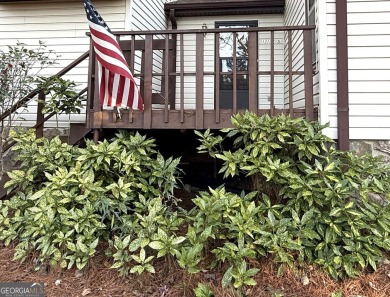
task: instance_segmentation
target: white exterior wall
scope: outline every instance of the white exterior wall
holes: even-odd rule
[[[286,26],[301,26],[306,25],[305,0],[286,0],[284,20]],[[293,31],[292,36],[292,63],[293,71],[304,71],[304,58],[303,35],[303,31]],[[305,104],[305,91],[304,76],[302,75],[298,76],[294,75],[292,84],[294,108],[304,108]],[[313,84],[314,106],[318,106],[319,102],[319,67],[318,54],[317,57],[317,61],[313,66],[315,73],[313,80]],[[289,85],[288,76],[285,76],[285,96],[286,108],[288,108]],[[288,37],[286,33],[285,38],[285,69],[288,70],[288,42],[287,44]],[[318,17],[318,1],[316,1],[316,38],[318,35],[319,26]]]
[[[39,40],[45,42],[48,50],[52,50],[60,56],[58,64],[45,70],[41,75],[46,76],[53,75],[65,67],[89,49],[89,38],[86,34],[88,27],[84,7],[82,1],[36,1],[30,2],[4,3],[0,5],[0,48],[5,51],[8,45],[16,45],[17,41],[24,43],[32,47],[36,47]],[[103,1],[95,0],[93,4],[113,31],[114,30],[125,30],[126,6],[126,0],[110,1]],[[82,89],[87,85],[88,59],[87,59],[74,69],[69,72],[64,78],[73,80],[79,85],[78,89]],[[21,113],[19,119],[15,124],[30,127],[34,125],[36,120],[36,102],[30,102],[28,110],[20,110]],[[61,115],[58,123],[59,127],[64,128],[69,125],[69,118],[65,115]],[[72,116],[72,122],[85,122],[85,114]],[[44,125],[47,127],[56,127],[57,123],[54,117]]]
[[[384,1],[368,0],[364,1],[354,0],[347,1],[348,20],[349,92],[350,139],[390,139],[390,11],[390,1]],[[337,138],[337,101],[336,90],[337,86],[336,57],[335,0],[327,0],[327,18],[328,64],[329,96],[328,113],[331,126],[330,137]]]
[[[164,4],[167,0],[151,0],[147,1],[143,0],[132,0],[131,3],[130,16],[127,21],[129,22],[130,30],[136,31],[159,30],[167,29],[167,19],[164,12]],[[162,73],[162,65],[163,55],[162,51],[154,51],[153,60],[153,72]],[[161,89],[161,77],[154,77],[152,81],[153,85],[153,93],[160,93]],[[134,73],[141,73],[141,53],[136,53],[134,69]],[[164,38],[161,36],[157,36],[153,38]],[[136,78],[136,83],[139,83],[139,79]],[[144,39],[144,36],[136,38],[140,38]]]
[[[41,75],[48,76],[53,75],[65,67],[89,49],[89,38],[85,33],[89,31],[83,4],[81,0],[73,0],[67,1],[56,0],[52,1],[42,1],[7,3],[0,4],[0,50],[6,50],[8,45],[16,45],[17,40],[35,48],[40,40],[44,41],[48,50],[52,50],[60,56],[58,64],[44,71]],[[93,4],[106,22],[112,31],[125,30],[145,30],[166,29],[167,24],[163,7],[165,0],[152,0],[148,1],[138,0],[112,0],[108,1],[94,0]],[[87,85],[88,59],[63,77],[72,80],[79,84],[78,89],[82,89]],[[14,124],[30,127],[36,123],[36,102],[30,102],[28,110],[19,110],[21,120]],[[69,126],[69,116],[61,115],[58,124],[61,129]],[[85,114],[72,115],[71,122],[85,122]],[[44,127],[57,127],[57,122],[54,117],[46,123]],[[155,67],[159,67],[159,58],[157,53]]]
[[[336,42],[336,13],[335,15],[336,0],[326,0],[326,13],[320,21],[326,21],[327,31],[321,31],[320,41],[326,39],[327,45],[327,60],[326,58],[328,80],[321,83],[321,115],[322,113],[321,122],[324,124],[330,122],[330,126],[325,133],[332,138],[337,140],[337,65]],[[323,84],[328,88],[327,99],[322,92]],[[321,70],[321,76],[324,71]]]
[[[168,1],[164,0],[151,0],[147,1],[143,0],[131,0],[131,14],[129,19],[130,23],[130,30],[136,31],[139,30],[158,30],[167,28],[167,20],[164,13],[164,3]]]
[[[286,26],[300,26],[305,25],[305,0],[286,0],[284,20]],[[292,31],[292,63],[293,71],[303,71],[304,65],[303,42],[303,31]],[[304,107],[304,76],[293,76],[292,89],[294,107]],[[289,107],[288,101],[289,91],[289,77],[285,75],[285,98],[286,108]],[[285,37],[285,69],[288,70],[289,61],[288,58],[288,37],[286,32]]]
[[[215,22],[232,21],[258,21],[258,27],[269,26],[283,26],[283,15],[276,15],[267,14],[263,15],[233,16],[201,17],[186,17],[177,19],[177,29],[201,29],[203,24],[206,24],[207,28],[215,28]],[[194,34],[186,34],[184,38],[184,57],[185,63],[184,68],[184,72],[195,72],[196,66],[196,43]],[[270,37],[270,33],[260,33],[258,37],[259,51],[259,71],[270,71],[270,46],[269,41]],[[206,34],[204,42],[205,47],[204,54],[204,72],[215,72],[215,49],[214,34]],[[184,109],[195,109],[195,98],[196,91],[195,76],[186,76],[184,83]],[[259,108],[270,108],[269,100],[270,92],[270,80],[269,76],[260,76],[259,81]],[[214,76],[210,75],[204,77],[204,109],[214,109],[214,89],[215,83]],[[275,33],[275,71],[282,71],[284,66],[284,37],[283,33]],[[284,102],[284,76],[275,76],[275,102],[276,108],[283,108]],[[176,108],[180,109],[180,77],[177,77],[176,90]],[[180,72],[180,41],[178,41],[177,60],[177,72]]]

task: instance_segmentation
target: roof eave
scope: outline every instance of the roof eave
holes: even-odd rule
[[[188,2],[169,2],[164,5],[164,9],[167,14],[173,9],[175,10],[175,16],[191,16],[214,15],[243,14],[257,14],[282,13],[284,12],[285,0],[275,0],[271,1],[267,0],[247,1],[237,1],[223,2],[223,3],[215,1],[203,2],[202,1],[198,2],[194,1]]]

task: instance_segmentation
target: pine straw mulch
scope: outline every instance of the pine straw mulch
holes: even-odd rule
[[[41,282],[45,283],[46,296],[65,297],[126,296],[133,297],[179,297],[194,296],[192,289],[197,286],[199,281],[209,285],[217,296],[234,296],[233,290],[222,290],[220,283],[224,269],[217,272],[203,272],[196,275],[189,275],[174,264],[169,266],[162,261],[155,264],[156,274],[147,274],[139,276],[131,275],[127,277],[120,277],[117,271],[109,268],[111,264],[102,250],[94,257],[86,270],[81,273],[74,269],[68,270],[32,271],[32,258],[22,263],[12,261],[14,250],[9,247],[0,247],[0,282]],[[332,280],[329,276],[310,266],[301,271],[286,271],[282,277],[277,277],[277,265],[273,264],[271,260],[264,260],[250,263],[252,267],[258,267],[260,271],[256,277],[257,285],[248,289],[245,295],[249,297],[290,296],[330,297],[333,292],[342,291],[344,297],[390,297],[390,264],[383,265],[374,273],[367,273],[358,278],[339,282]],[[305,287],[302,282],[302,276],[307,276],[310,282]]]

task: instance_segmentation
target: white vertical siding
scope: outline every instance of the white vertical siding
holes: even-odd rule
[[[36,47],[39,40],[44,41],[49,49],[60,55],[60,58],[57,65],[46,70],[41,75],[49,76],[54,74],[72,62],[83,53],[89,49],[89,39],[85,34],[88,30],[88,26],[82,1],[41,1],[10,3],[6,3],[0,4],[0,50],[6,50],[7,45],[15,45],[18,41],[26,44],[32,47]],[[125,30],[126,0],[105,1],[95,0],[94,5],[112,30]],[[79,85],[80,90],[86,86],[88,61],[85,61],[64,77],[73,80]],[[36,107],[32,103],[27,112],[25,111],[20,115],[27,120],[20,123],[26,126],[31,126],[35,124],[35,117]],[[59,120],[60,127],[65,127],[68,123],[68,118],[62,115]],[[72,121],[85,121],[83,116],[72,117]],[[56,126],[56,121],[54,120],[47,125]]]
[[[305,25],[305,0],[286,0],[284,20],[286,26],[298,26]],[[304,65],[303,40],[303,35],[302,31],[292,31],[292,65],[293,71],[303,71]],[[293,76],[292,89],[294,108],[300,107],[304,106],[304,76]],[[286,33],[285,38],[285,69],[288,70],[289,61],[288,52],[288,38]],[[285,97],[286,107],[289,108],[288,99],[289,91],[290,85],[289,87],[288,75],[285,78]]]
[[[390,1],[366,1],[348,0],[347,8],[348,16],[349,91],[350,113],[350,139],[390,139]]]
[[[305,0],[286,0],[284,20],[286,26],[299,26],[306,25]],[[304,58],[303,35],[303,31],[293,31],[292,36],[292,63],[293,71],[304,71]],[[294,108],[303,108],[305,105],[305,94],[304,75],[293,76],[292,90],[293,96]],[[314,104],[316,107],[319,103],[319,78],[317,65],[314,65],[315,74],[313,80],[313,86]],[[286,107],[289,107],[288,100],[289,91],[290,85],[289,87],[288,75],[285,78],[285,93]],[[287,33],[285,36],[286,41],[285,52],[285,69],[288,70],[288,52]],[[318,7],[316,4],[316,32],[315,36],[318,36]]]
[[[328,89],[328,105],[322,107],[327,109],[328,119],[330,123],[330,126],[328,130],[328,135],[334,139],[338,138],[337,137],[337,65],[336,42],[336,0],[327,0],[326,5],[326,13],[327,31],[322,33],[321,38],[326,38],[328,50],[327,51],[328,58],[327,59],[328,77],[328,81],[327,85]]]
[[[143,0],[132,0],[131,3],[130,29],[134,31],[151,30],[162,30],[167,29],[167,19],[165,15],[164,8],[164,4],[167,0],[151,0],[147,1]],[[154,51],[153,56],[153,72],[162,73],[162,65],[163,55],[162,51]],[[153,93],[161,93],[161,77],[154,77],[152,81],[153,85]],[[134,70],[135,73],[141,73],[141,53],[136,53],[136,57],[135,61]],[[161,36],[157,36],[153,38],[164,38]],[[136,82],[139,83],[139,79],[136,79]],[[144,38],[143,36],[136,38]]]
[[[201,17],[192,17],[178,18],[177,23],[178,29],[201,29],[203,24],[210,28],[215,28],[215,22],[232,21],[257,21],[259,26],[283,26],[283,15],[249,15],[247,16],[233,16]],[[186,34],[184,37],[184,72],[194,73],[196,68],[196,53],[195,34]],[[270,71],[270,33],[261,33],[258,35],[259,55],[259,64],[258,66],[260,71]],[[204,39],[204,72],[215,72],[215,49],[214,34],[207,34]],[[195,109],[195,97],[196,91],[195,76],[186,76],[184,79],[184,107],[187,109]],[[206,75],[204,79],[204,109],[214,109],[214,92],[215,80],[213,75]],[[270,84],[269,76],[260,76],[259,81],[259,108],[269,108]],[[283,70],[284,58],[284,44],[283,33],[275,33],[275,70]],[[283,107],[284,101],[284,86],[283,77],[275,77],[275,104],[277,108]],[[180,108],[180,77],[177,78],[176,99],[176,108]],[[179,40],[177,55],[177,71],[180,72],[180,42]]]
[[[271,71],[271,34],[267,32],[258,33],[258,39],[259,51],[258,58],[259,62],[258,69],[260,71]],[[274,40],[275,60],[275,71],[284,71],[284,64],[285,56],[284,51],[285,43],[283,31],[275,32]],[[259,80],[259,109],[270,109],[270,95],[271,91],[270,80],[270,76],[266,75],[267,76],[260,75]],[[284,86],[284,75],[275,75],[274,100],[274,107],[278,109],[284,109],[284,95],[285,91]],[[259,26],[263,27],[272,26],[284,26],[283,15],[259,15]]]
[[[141,0],[132,0],[131,7],[131,30],[135,31],[140,30],[159,30],[167,28],[167,20],[165,16],[164,9],[164,4],[167,0],[147,0],[149,1]]]
[[[350,132],[350,139],[390,139],[390,11],[390,1],[365,0],[367,1],[348,0],[347,4],[348,18],[349,94]],[[337,138],[337,100],[336,91],[337,87],[336,54],[335,0],[327,0],[328,16],[328,35],[329,99],[329,117],[331,125],[332,137]]]
[[[314,98],[313,99],[314,107],[319,107],[320,93],[320,83],[319,62],[319,52],[320,48],[319,43],[319,39],[318,41],[319,35],[320,26],[319,17],[320,13],[319,12],[320,2],[322,1],[316,0],[315,1],[315,36],[314,35],[316,45],[315,52],[316,50],[315,55],[316,59],[313,66],[314,68],[313,87],[313,94]]]

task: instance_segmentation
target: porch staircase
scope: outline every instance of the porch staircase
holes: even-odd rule
[[[88,128],[87,127],[86,123],[70,123],[69,135],[65,135],[60,137],[62,141],[71,145],[76,145],[85,138],[90,136],[92,129]],[[39,89],[35,89],[17,102],[10,108],[0,115],[0,121],[3,121],[13,114],[17,112],[18,109],[24,106],[34,99],[37,95],[40,100],[46,99],[44,93]],[[38,103],[37,119],[36,124],[29,128],[35,129],[37,137],[43,137],[44,124],[56,114],[55,112],[49,114],[45,116],[42,112],[43,104]],[[77,59],[53,76],[54,77],[61,77],[78,65],[89,56],[89,52],[86,52]],[[7,197],[7,191],[4,187],[5,183],[10,180],[7,174],[3,174],[0,180],[0,200]],[[11,149],[17,142],[10,142],[0,148],[5,153]],[[88,91],[88,87],[79,92],[74,99],[77,99]]]

